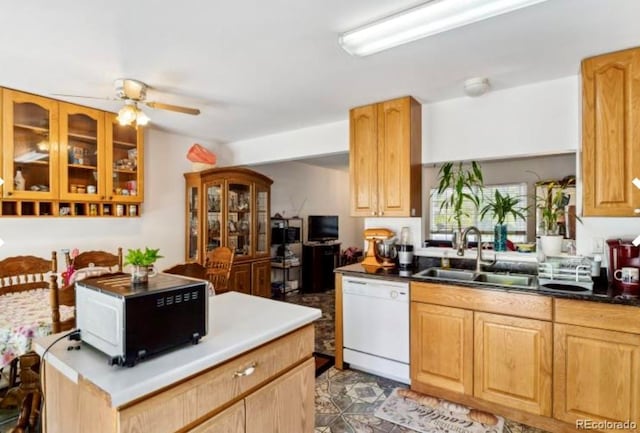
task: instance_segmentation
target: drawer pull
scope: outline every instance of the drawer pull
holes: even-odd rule
[[[255,372],[257,365],[256,361],[251,364],[242,370],[234,372],[233,377],[236,378],[241,377],[248,376],[252,375]]]

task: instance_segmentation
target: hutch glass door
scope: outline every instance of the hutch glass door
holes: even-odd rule
[[[269,193],[268,188],[261,186],[256,186],[256,216],[257,222],[256,226],[257,234],[256,232],[255,253],[256,256],[266,256],[270,255],[270,248],[269,239],[270,235],[269,218]]]
[[[222,245],[222,234],[223,230],[222,223],[222,208],[223,202],[222,187],[222,183],[207,183],[205,187],[207,208],[207,212],[205,220],[206,226],[205,254],[210,251]]]
[[[187,216],[187,224],[188,228],[187,233],[187,261],[192,262],[199,262],[198,251],[198,241],[199,219],[199,203],[200,197],[198,185],[188,185],[187,190],[187,199],[188,203]]]
[[[230,181],[228,185],[228,220],[227,246],[233,250],[237,259],[243,256],[251,256],[251,239],[252,235],[251,224],[252,201],[250,184]]]

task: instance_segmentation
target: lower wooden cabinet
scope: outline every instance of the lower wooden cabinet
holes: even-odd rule
[[[245,433],[245,417],[246,419],[244,401],[240,401],[222,412],[194,428],[187,431],[187,433]]]
[[[555,323],[554,336],[555,365],[554,370],[554,417],[573,424],[580,420],[634,422],[640,426],[640,335],[622,332]]]
[[[552,366],[552,326],[551,322],[509,316],[477,312],[474,315],[474,395],[481,399],[538,415],[551,416]]]
[[[246,419],[246,433],[313,432],[315,423],[314,397],[315,393],[315,363],[313,359],[309,359],[305,363],[250,395],[245,399]]]
[[[265,261],[260,261],[252,263],[251,267],[252,269],[251,294],[269,298],[271,297],[271,263],[269,259]]]
[[[313,432],[315,421],[314,415],[315,371],[315,362],[311,359],[250,395],[246,398],[194,428],[187,433],[278,433],[282,432],[299,433]]]
[[[229,283],[229,290],[237,291],[242,293],[251,294],[251,277],[252,279],[251,264],[249,263],[245,263],[232,266]]]
[[[415,302],[411,303],[411,358],[410,363],[412,380],[417,381],[464,394],[472,394],[473,388],[473,312],[468,310]]]

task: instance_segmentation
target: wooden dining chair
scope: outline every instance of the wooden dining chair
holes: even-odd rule
[[[57,289],[57,254],[53,250],[51,259],[47,259],[30,255],[26,256],[15,256],[6,258],[0,261],[0,296],[18,292],[39,289],[49,288],[52,292]],[[9,370],[9,386],[12,387],[16,385],[17,381],[17,371],[18,359],[14,359],[10,365]]]
[[[227,247],[217,247],[207,253],[205,259],[206,277],[213,285],[216,293],[221,293],[229,290],[229,281],[231,269],[233,263],[234,255],[233,251]]]
[[[192,263],[181,263],[164,270],[163,272],[166,273],[185,276],[195,278],[206,280],[207,278],[207,268],[199,263],[194,262]]]
[[[51,295],[57,291],[57,253],[53,251],[50,259],[33,256],[16,256],[6,258],[0,261],[0,296],[24,291],[49,288]],[[39,366],[39,356],[34,352],[30,352],[13,360],[9,366],[9,390],[2,400],[2,404],[8,404],[13,399],[15,404],[20,407],[20,415],[15,432],[28,424],[30,428],[34,428],[36,419],[40,409],[40,402],[39,377],[36,370],[31,370],[31,366],[35,363]],[[17,382],[18,363],[21,367],[20,371],[21,379],[20,387],[16,387]],[[31,376],[33,372],[38,379]]]
[[[86,251],[79,254],[73,261],[74,269],[80,269],[95,266],[109,267],[113,272],[122,272],[123,266],[123,257],[122,248],[118,248],[116,254],[105,251]],[[65,251],[65,262],[68,268],[71,263],[71,259],[69,251]]]

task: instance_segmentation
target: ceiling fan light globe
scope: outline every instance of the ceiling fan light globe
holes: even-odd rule
[[[131,105],[125,105],[119,110],[117,118],[118,122],[122,126],[130,125],[136,119],[137,115],[136,108]]]
[[[138,113],[136,120],[136,125],[139,126],[145,126],[149,123],[150,119],[143,111],[139,110]]]

